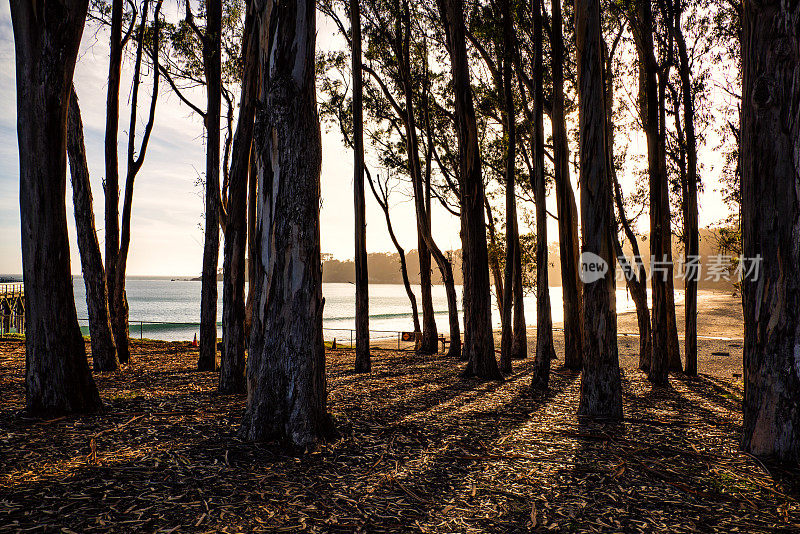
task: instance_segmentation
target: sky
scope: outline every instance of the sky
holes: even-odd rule
[[[153,132],[143,167],[136,179],[134,191],[131,246],[128,263],[128,275],[197,276],[201,272],[203,247],[203,190],[196,182],[205,168],[204,134],[201,120],[162,83]],[[16,131],[16,100],[13,34],[8,2],[0,2],[0,273],[21,273],[18,149]],[[84,32],[74,79],[83,117],[87,155],[94,198],[95,221],[102,250],[103,246],[103,161],[108,59],[108,38],[106,32],[88,24]],[[323,155],[321,185],[321,229],[322,251],[340,259],[353,258],[353,155],[343,144],[336,129],[329,131],[322,125]],[[701,148],[700,158],[704,165],[705,190],[700,197],[700,226],[711,225],[726,217],[727,209],[721,199],[718,178],[722,164],[721,157],[712,149]],[[401,191],[393,194],[391,212],[398,240],[406,250],[415,249],[417,242],[413,204],[409,195]],[[395,252],[387,232],[383,214],[367,188],[367,246],[369,252]],[[434,237],[442,250],[460,249],[459,221],[434,202],[432,213]],[[120,95],[120,174],[124,183],[131,71],[125,68]],[[67,179],[66,205],[71,252],[71,272],[81,273],[76,239],[70,185]],[[333,25],[318,14],[318,49],[330,49],[342,47]],[[627,139],[631,153],[645,154],[646,144],[643,136],[635,135]],[[148,106],[150,86],[143,86],[140,106]],[[551,241],[558,239],[555,221],[549,220],[548,231]],[[165,17],[177,17],[177,7],[164,5]],[[141,108],[138,132],[142,132],[147,110]],[[555,200],[551,195],[546,202],[552,214],[556,211]],[[196,102],[204,102],[204,92],[198,91],[191,95]],[[641,218],[638,230],[647,231],[646,216]],[[632,188],[632,179],[623,178],[623,189]],[[712,132],[705,146],[716,146]],[[368,162],[371,148],[366,146]]]

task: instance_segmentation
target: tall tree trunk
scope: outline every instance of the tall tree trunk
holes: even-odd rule
[[[504,125],[506,144],[505,163],[506,239],[504,285],[501,330],[500,370],[508,375],[512,372],[511,353],[513,339],[512,320],[514,291],[515,250],[520,244],[515,240],[516,214],[516,196],[515,189],[516,167],[516,115],[514,107],[512,72],[514,37],[514,31],[510,0],[502,0],[501,4],[503,29],[502,84]]]
[[[694,122],[694,106],[689,58],[685,40],[681,26],[682,9],[676,9],[675,30],[679,59],[679,67],[684,117],[684,127],[686,134],[687,173],[686,196],[684,200],[686,207],[684,219],[684,234],[687,260],[699,259],[698,187],[697,141]],[[687,375],[697,376],[697,297],[699,270],[696,274],[690,271],[685,280],[685,371]],[[676,3],[676,7],[680,7],[680,3]]]
[[[129,310],[126,293],[124,286],[124,277],[117,274],[115,282],[113,283],[114,293],[109,289],[109,311],[113,334],[117,348],[118,358],[121,364],[126,364],[130,362],[129,331]],[[121,261],[117,261],[118,266]],[[115,273],[117,272],[117,268],[115,268]]]
[[[420,226],[421,222],[417,221],[417,235],[420,276],[420,287],[422,306],[422,333],[420,342],[417,351],[422,354],[435,354],[438,350],[438,333],[432,299],[431,264],[431,254],[425,242],[424,231]]]
[[[16,53],[17,129],[19,149],[21,240],[25,302],[26,357],[25,388],[27,410],[33,413],[63,413],[89,411],[101,408],[101,400],[89,370],[74,303],[65,205],[67,121],[72,78],[88,5],[88,0],[65,0],[61,2],[34,3],[22,0],[11,0],[10,5]]]
[[[580,178],[583,251],[582,263],[588,266],[604,262],[607,269],[614,264],[612,238],[610,197],[609,192],[610,185],[606,146],[606,113],[601,42],[600,0],[578,0],[575,7],[580,121]],[[615,278],[612,272],[607,272],[598,279],[585,278],[583,297],[584,336],[583,341],[583,369],[579,416],[600,419],[620,419],[622,415],[621,386],[617,345]],[[587,269],[587,276],[593,273]]]
[[[614,79],[613,58],[610,53],[604,53],[605,72],[607,127],[607,135],[606,140],[607,146],[609,175],[614,187],[609,192],[613,197],[619,215],[619,219],[624,233],[631,245],[633,256],[633,264],[626,259],[617,231],[613,232],[613,244],[616,257],[625,277],[627,288],[635,304],[639,333],[639,368],[645,370],[649,369],[652,347],[652,335],[649,309],[647,299],[647,275],[641,256],[638,240],[626,215],[621,188],[615,166],[615,138],[613,116],[614,86]],[[604,42],[604,52],[609,51]],[[612,206],[612,218],[614,213]]]
[[[521,250],[519,234],[519,226],[515,217],[513,231],[513,237],[515,245],[514,256],[513,302],[513,337],[511,349],[511,359],[523,359],[527,357],[527,327],[525,318],[524,299],[524,290],[522,278],[522,271]]]
[[[652,337],[650,313],[647,300],[647,279],[646,270],[642,261],[638,241],[626,216],[619,183],[615,172],[612,168],[612,176],[614,183],[615,201],[624,232],[632,247],[634,261],[631,265],[625,258],[623,250],[618,238],[614,240],[615,253],[626,279],[626,284],[636,309],[640,343],[639,354],[639,369],[644,370],[649,369],[652,349]],[[608,149],[613,152],[613,145]]]
[[[67,146],[72,184],[75,221],[88,310],[93,366],[95,372],[117,370],[119,364],[109,316],[108,301],[108,294],[102,257],[96,233],[90,179],[84,143],[83,125],[77,97],[73,86],[70,90],[70,97],[67,130]]]
[[[104,193],[105,207],[105,270],[106,282],[109,298],[109,313],[117,347],[118,358],[121,363],[126,363],[130,360],[127,339],[127,326],[125,330],[125,338],[121,340],[116,337],[117,331],[124,330],[118,326],[121,319],[127,325],[127,312],[124,319],[119,318],[113,301],[115,293],[116,269],[119,251],[119,173],[118,150],[119,110],[119,97],[123,46],[122,39],[122,24],[124,4],[123,0],[112,0],[109,67],[107,87],[106,122],[104,145],[105,167]]]
[[[256,244],[255,240],[257,217],[258,193],[258,181],[256,157],[253,145],[251,145],[250,165],[248,181],[247,229],[248,248],[247,269],[247,292],[245,314],[245,339],[249,342],[252,320],[254,289],[255,287],[254,281],[256,277]],[[259,29],[259,34],[263,31]]]
[[[674,266],[672,250],[672,232],[671,209],[669,199],[669,185],[666,164],[666,88],[668,82],[671,62],[668,58],[666,67],[659,69],[658,75],[659,83],[658,104],[659,108],[659,165],[661,166],[660,175],[663,179],[661,198],[663,202],[660,213],[665,240],[666,275],[667,319],[667,342],[668,352],[667,356],[669,371],[682,371],[682,366],[680,354],[680,344],[678,338],[675,299]]]
[[[661,143],[659,129],[659,100],[657,90],[657,75],[658,71],[653,44],[653,26],[652,7],[650,1],[642,1],[639,6],[640,32],[639,45],[640,59],[644,72],[643,80],[644,84],[643,98],[641,102],[643,122],[647,139],[650,186],[650,240],[651,258],[655,261],[651,264],[652,304],[652,326],[653,334],[652,353],[648,376],[650,381],[657,384],[664,384],[667,380],[670,350],[669,343],[668,269],[666,265],[671,238],[665,224],[665,206],[669,200],[664,197],[668,194],[666,177],[661,161]]]
[[[289,0],[279,3],[256,3],[259,25],[270,33],[260,40],[261,98],[255,130],[255,140],[258,163],[259,189],[262,193],[256,239],[258,257],[252,330],[248,369],[248,401],[241,432],[245,439],[257,441],[278,438],[299,447],[313,446],[331,434],[334,426],[328,413],[322,321],[323,309],[319,206],[320,195],[321,137],[316,105],[315,64],[316,19],[314,2],[309,0]]]
[[[225,233],[223,268],[223,348],[220,364],[219,391],[223,393],[240,393],[246,391],[245,376],[245,296],[244,292],[245,272],[245,252],[247,244],[247,210],[248,180],[254,123],[255,107],[258,83],[258,32],[252,7],[249,6],[245,21],[242,50],[243,62],[242,93],[237,127],[233,143],[233,158],[229,175],[227,226]]]
[[[113,284],[109,284],[109,307],[114,337],[117,347],[120,363],[127,363],[130,359],[128,329],[128,306],[125,288],[127,260],[130,245],[133,192],[135,179],[143,164],[153,127],[158,97],[158,88],[160,76],[159,61],[159,49],[160,31],[159,16],[163,0],[156,0],[153,19],[154,32],[150,42],[152,46],[150,53],[153,66],[153,86],[150,102],[149,113],[138,153],[135,148],[138,107],[138,97],[141,80],[141,66],[145,47],[148,13],[151,0],[144,0],[138,34],[131,95],[130,120],[128,125],[127,168],[125,188],[119,235],[119,250],[115,253],[114,278]]]
[[[429,194],[424,185],[419,155],[419,145],[413,97],[414,89],[411,73],[410,44],[411,34],[411,24],[409,4],[406,0],[402,4],[402,34],[398,32],[399,42],[397,46],[399,63],[399,73],[402,89],[405,99],[405,119],[406,143],[410,172],[414,193],[415,208],[419,232],[430,255],[436,262],[441,274],[445,288],[448,305],[448,315],[450,331],[450,344],[447,356],[461,358],[461,342],[460,325],[458,319],[458,305],[451,265],[432,238],[429,203]],[[427,328],[424,332],[420,352],[431,353],[438,353],[438,337],[430,337],[431,330]],[[430,156],[428,153],[426,161],[426,177],[430,176]],[[420,248],[420,261],[422,269],[422,248]],[[423,302],[425,297],[423,292]]]
[[[388,195],[387,191],[381,188],[382,195],[378,193],[369,170],[365,167],[365,172],[367,176],[369,184],[375,199],[383,210],[389,235],[397,251],[400,261],[400,265],[403,282],[411,307],[414,332],[420,332],[420,327],[416,297],[411,287],[409,278],[405,253],[394,232],[389,211]]]
[[[741,144],[743,256],[750,259],[760,258],[759,272],[743,279],[743,301],[745,326],[743,423],[742,448],[751,453],[793,464],[800,462],[800,299],[800,152],[800,2],[763,2],[745,1],[743,5],[743,24],[742,53],[743,83]]]
[[[433,150],[431,145],[426,153],[425,182],[426,208],[427,223],[429,243],[441,275],[448,305],[448,323],[450,335],[446,357],[462,360],[461,328],[459,318],[458,300],[455,288],[455,282],[452,267],[452,258],[443,254],[434,241],[430,229],[432,228],[431,219],[432,165],[432,156]],[[427,110],[427,101],[425,105]]]
[[[205,120],[206,135],[205,232],[201,289],[201,308],[198,369],[207,371],[216,370],[217,338],[217,311],[218,289],[217,276],[219,248],[220,181],[219,177],[220,155],[220,144],[221,70],[221,34],[222,0],[209,0],[206,4],[206,26],[203,38],[203,59],[207,93],[207,108]]]
[[[534,48],[533,98],[534,102],[533,142],[534,175],[532,177],[536,208],[537,242],[536,246],[537,286],[537,332],[536,353],[533,371],[532,386],[536,389],[548,389],[549,383],[551,356],[554,352],[551,309],[549,292],[547,234],[546,187],[544,169],[544,144],[543,103],[544,99],[543,80],[544,75],[542,41],[543,27],[541,4],[536,0],[533,4]]]
[[[464,328],[464,340],[463,355],[469,361],[464,374],[489,379],[503,379],[495,358],[491,319],[491,293],[489,283],[488,258],[484,212],[484,186],[482,178],[476,119],[470,81],[464,23],[463,0],[438,0],[439,10],[446,30],[451,60],[455,105],[455,119],[459,151],[459,176],[461,180],[461,209]]]
[[[669,351],[668,356],[668,363],[669,371],[676,372],[681,372],[683,369],[680,353],[680,345],[677,330],[677,324],[675,300],[675,292],[673,258],[671,250],[671,239],[672,233],[670,230],[670,245],[668,257],[669,266],[669,272],[667,281],[668,335],[668,345]]]
[[[563,305],[564,311],[565,367],[574,370],[581,369],[583,352],[582,341],[583,310],[582,297],[582,288],[579,276],[579,251],[577,206],[572,188],[569,169],[569,150],[566,127],[563,66],[564,60],[563,29],[561,0],[552,0],[552,65],[553,87],[552,106],[553,110],[552,121],[555,185],[557,206]]]
[[[501,272],[499,260],[497,252],[489,254],[490,268],[495,287],[496,301],[501,318],[503,313],[503,300],[504,296],[502,272]],[[494,218],[487,197],[484,201],[486,209],[486,214],[488,222],[487,227],[489,238],[488,246],[489,244],[494,251],[499,251],[499,246],[497,241]]]
[[[364,173],[363,112],[363,95],[360,5],[358,0],[350,0],[351,27],[353,91],[352,110],[353,126],[354,169],[355,253],[355,278],[356,292],[355,313],[356,339],[355,372],[367,372],[371,371],[369,324],[369,284],[366,242],[366,227]]]

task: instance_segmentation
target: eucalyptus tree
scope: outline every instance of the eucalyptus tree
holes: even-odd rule
[[[203,63],[206,82],[207,106],[204,121],[206,130],[205,221],[205,230],[201,292],[201,307],[198,366],[200,370],[216,370],[217,334],[216,326],[217,316],[217,275],[219,248],[219,241],[220,167],[220,126],[222,75],[221,52],[222,0],[206,0],[206,26],[202,32],[194,23],[190,7],[190,1],[186,0],[186,22],[202,39]]]
[[[481,163],[466,44],[463,0],[438,0],[439,11],[446,31],[453,86],[456,130],[458,135],[463,259],[462,264],[464,289],[463,294],[465,334],[464,339],[464,352],[468,360],[466,374],[491,379],[503,379],[494,354],[494,342],[491,325],[491,312],[484,202],[485,193],[481,170]]]
[[[625,17],[621,17],[615,8],[608,11],[605,25],[609,32],[610,46],[604,37],[604,78],[606,89],[607,130],[606,145],[608,160],[609,177],[613,184],[612,194],[613,204],[616,208],[617,231],[612,234],[615,254],[636,310],[639,333],[639,368],[645,370],[649,369],[652,347],[652,332],[650,314],[647,298],[647,273],[641,254],[639,240],[634,229],[637,215],[629,216],[630,204],[640,201],[635,194],[626,200],[620,183],[619,174],[625,161],[626,149],[621,155],[617,152],[615,131],[626,126],[616,124],[620,114],[615,114],[615,104],[617,100],[616,86],[623,86],[628,78],[639,71],[635,69],[619,72],[620,67],[624,62],[620,57],[619,49],[625,44],[626,30],[630,27]],[[626,257],[622,246],[620,231],[623,238],[629,243],[633,256],[632,260]],[[626,105],[627,101],[623,96],[621,103]]]
[[[603,72],[601,16],[599,0],[577,0],[575,4],[575,17],[580,119],[580,174],[583,251],[582,264],[598,266],[603,261],[607,267],[613,265],[613,255],[609,173],[606,146],[607,124]],[[620,419],[622,415],[621,385],[617,344],[615,280],[613,275],[607,272],[599,278],[584,280],[583,310],[584,324],[584,353],[579,416],[598,419]]]
[[[355,263],[356,307],[355,317],[356,343],[355,372],[369,372],[371,368],[370,354],[368,273],[366,239],[366,226],[364,172],[363,98],[362,47],[360,5],[359,0],[350,0],[351,51],[353,84],[352,114],[353,120],[354,178]]]
[[[91,348],[94,372],[116,370],[119,366],[108,306],[108,293],[102,257],[96,231],[89,171],[86,156],[82,119],[78,100],[73,87],[71,91],[67,127],[67,152],[69,160],[76,230],[83,276],[86,292]]]
[[[549,292],[548,270],[546,192],[544,169],[544,126],[543,122],[544,98],[543,80],[544,76],[543,53],[543,17],[541,3],[534,0],[532,7],[533,12],[534,66],[533,76],[534,100],[532,137],[534,141],[533,153],[534,163],[533,186],[536,203],[536,227],[537,244],[536,253],[537,275],[537,333],[536,352],[532,382],[533,388],[546,389],[549,385],[551,356],[554,352],[552,322]]]
[[[143,165],[154,123],[161,73],[159,52],[161,31],[163,21],[160,15],[162,0],[156,0],[153,12],[153,22],[148,26],[148,14],[153,0],[143,0],[139,9],[132,3],[132,10],[125,14],[122,0],[112,0],[110,23],[105,17],[109,11],[101,3],[91,16],[110,25],[110,43],[109,76],[107,90],[105,142],[105,275],[108,288],[109,308],[114,339],[120,363],[127,363],[130,359],[128,332],[128,305],[125,289],[127,262],[130,243],[132,204],[135,179]],[[133,55],[133,76],[130,100],[130,119],[128,125],[127,138],[125,186],[121,214],[120,209],[120,179],[118,155],[119,129],[119,96],[121,72],[124,52],[131,37],[136,45]],[[142,82],[142,67],[147,57],[152,64],[153,82],[147,120],[137,149],[136,131],[139,118],[139,93]],[[128,19],[128,28],[123,36],[122,29],[124,19]]]
[[[457,301],[451,263],[434,241],[430,226],[430,213],[429,186],[433,156],[429,147],[424,147],[420,139],[420,130],[424,128],[419,109],[424,90],[427,67],[424,43],[411,37],[420,31],[416,10],[412,18],[412,6],[409,2],[398,0],[390,2],[374,0],[362,3],[363,31],[367,45],[362,67],[371,83],[365,84],[365,105],[371,120],[378,123],[371,135],[372,144],[380,146],[381,158],[394,168],[408,174],[412,187],[419,242],[422,308],[423,312],[422,337],[418,350],[424,353],[435,353],[438,349],[438,340],[430,290],[430,256],[435,260],[441,273],[447,297],[450,334],[449,357],[461,357],[461,340]],[[323,10],[337,25],[341,33],[352,47],[351,39],[340,16],[340,8],[336,2],[323,4]],[[425,157],[424,167],[419,157],[422,150]]]
[[[519,245],[517,234],[514,230],[517,224],[515,187],[516,171],[516,116],[514,102],[514,84],[512,79],[514,46],[514,20],[511,0],[502,0],[500,7],[502,19],[504,53],[502,59],[502,96],[505,120],[506,141],[505,152],[506,210],[506,253],[502,318],[500,368],[503,373],[512,373],[511,350],[513,333],[511,327],[514,271],[515,267],[516,251]]]
[[[213,0],[201,2],[196,13],[189,0],[183,3],[185,16],[176,23],[166,24],[165,31],[167,38],[162,47],[159,68],[173,94],[202,119],[206,133],[206,169],[201,182],[204,186],[204,243],[201,291],[200,351],[198,362],[199,370],[216,370],[217,324],[217,268],[219,260],[219,229],[226,238],[229,221],[229,201],[234,161],[234,113],[236,106],[236,87],[240,86],[244,93],[244,76],[247,70],[244,48],[249,28],[245,27],[246,0]],[[238,277],[245,278],[239,271],[239,260],[229,260],[230,269],[226,271],[223,258],[223,317],[227,316],[232,336],[231,347],[236,347],[229,361],[243,360],[243,346],[238,333],[246,330],[247,312],[237,309],[242,305],[237,298],[224,299],[225,290],[231,296],[237,293]],[[246,211],[248,223],[245,227],[245,235],[232,237],[236,247],[223,249],[229,254],[245,257],[247,227],[252,226],[256,214],[247,208],[248,199],[255,208],[255,178],[251,176],[245,189],[245,205],[236,207]],[[206,87],[206,105],[193,101],[191,90],[197,87]],[[251,283],[248,298],[253,294]],[[225,310],[226,305],[238,308]],[[221,127],[223,115],[226,126]],[[241,317],[245,325],[237,323]],[[222,111],[223,99],[225,106],[224,115]],[[224,143],[220,138],[224,131]]]
[[[245,251],[248,233],[247,222],[248,192],[248,178],[251,173],[251,152],[259,78],[258,51],[259,30],[252,2],[248,6],[242,38],[242,87],[241,102],[235,135],[233,139],[232,160],[229,175],[229,180],[223,268],[223,349],[220,364],[219,391],[225,393],[239,393],[246,391],[245,374],[245,350],[247,333],[246,322],[246,304],[244,291],[245,273]],[[252,194],[250,204],[256,203]]]
[[[105,194],[104,214],[105,218],[105,273],[108,297],[108,305],[118,361],[125,364],[130,358],[127,336],[127,315],[124,304],[115,302],[116,270],[119,253],[119,180],[118,145],[119,115],[119,97],[123,52],[132,34],[136,18],[134,12],[129,15],[131,22],[128,30],[123,37],[124,0],[113,0],[111,5],[109,72],[107,86],[106,117],[104,145],[105,167],[104,190]],[[98,8],[102,14],[102,4]]]
[[[681,199],[679,212],[682,219],[682,240],[687,261],[699,261],[698,191],[702,186],[699,175],[698,146],[705,141],[702,130],[709,122],[708,112],[704,108],[704,94],[710,71],[706,64],[712,62],[711,49],[714,44],[712,9],[708,2],[694,2],[687,5],[681,0],[660,0],[670,35],[676,46],[677,80],[671,84],[675,126],[673,150],[669,151],[677,171],[677,181]],[[687,263],[685,282],[685,373],[691,376],[697,374],[697,291],[700,272],[694,263]]]
[[[514,1],[508,4],[502,3],[479,4],[470,18],[465,31],[473,53],[469,59],[485,67],[486,75],[481,77],[481,70],[476,68],[472,83],[476,108],[484,181],[490,185],[493,178],[504,187],[505,209],[505,245],[498,248],[488,194],[486,202],[490,245],[489,258],[498,298],[501,321],[500,369],[505,373],[511,373],[511,360],[527,357],[527,331],[524,307],[524,293],[517,208],[517,188],[523,189],[526,181],[517,182],[517,176],[524,174],[517,169],[517,155],[524,150],[520,142],[523,135],[518,135],[519,110],[515,103],[518,98],[514,74],[517,57],[521,52],[515,30],[515,13],[519,9]],[[499,273],[499,262],[505,264],[504,281]],[[505,258],[498,258],[501,247]]]
[[[564,82],[564,64],[566,59],[563,34],[563,21],[561,0],[551,0],[552,13],[551,20],[552,110],[553,163],[558,219],[560,258],[564,319],[565,367],[576,370],[582,367],[583,341],[582,327],[583,321],[582,288],[578,272],[579,264],[578,213],[570,177]]]
[[[446,258],[432,238],[430,212],[426,189],[423,180],[423,171],[419,157],[420,146],[417,123],[418,119],[415,109],[415,83],[411,51],[412,23],[410,1],[402,0],[395,5],[395,31],[389,36],[389,45],[394,53],[397,80],[403,99],[404,111],[405,142],[408,153],[408,160],[413,189],[417,223],[426,246],[439,267],[447,295],[450,333],[449,357],[461,358],[461,336],[458,315],[458,304],[455,292],[451,262]],[[430,155],[426,155],[425,175],[427,176],[431,169]],[[425,342],[423,333],[423,347]]]
[[[11,0],[10,5],[15,47],[20,183],[21,244],[26,311],[25,317],[26,341],[25,389],[26,409],[34,413],[62,413],[92,411],[101,408],[100,397],[89,370],[74,303],[65,205],[67,122],[73,74],[88,7],[87,0],[36,3],[23,0]]]
[[[758,272],[747,272],[743,282],[744,319],[745,323],[743,425],[742,448],[749,453],[773,458],[792,464],[800,463],[800,269],[800,169],[798,162],[800,146],[800,2],[759,2],[745,0],[742,5],[742,61],[743,83],[741,126],[742,220],[744,256],[750,263],[759,265]]]
[[[318,55],[317,68],[322,77],[319,89],[324,98],[318,107],[323,121],[336,124],[347,147],[352,147],[352,127],[351,114],[353,107],[347,98],[347,88],[343,80],[348,74],[345,64],[345,54],[341,52],[333,52],[326,55]],[[383,212],[389,236],[398,254],[402,279],[411,307],[414,332],[421,332],[417,300],[410,283],[406,254],[395,233],[390,210],[390,198],[393,188],[391,176],[388,169],[384,176],[378,175],[374,176],[365,164],[364,172],[374,198]],[[375,95],[368,95],[367,102],[375,102]],[[367,85],[368,94],[371,88]]]
[[[110,316],[108,283],[95,227],[92,193],[83,139],[83,127],[76,95],[72,95],[75,103],[69,114],[67,147],[70,164],[71,178],[73,190],[73,203],[80,256],[86,296],[92,350],[93,368],[94,372],[116,370],[120,364]],[[122,2],[115,3],[112,7],[115,25],[112,29],[112,35],[117,35],[118,39],[112,40],[111,61],[122,50],[132,34],[135,20],[133,13],[129,14],[130,23],[124,38],[122,34],[123,15],[122,10]],[[118,99],[119,74],[116,68],[112,68],[109,77],[109,86],[117,86],[117,94],[108,93]],[[91,7],[86,16],[91,20],[98,20],[92,13]],[[99,4],[94,10],[102,14],[104,5]],[[117,157],[116,151],[113,156],[115,162]]]
[[[261,195],[256,237],[258,261],[256,267],[254,307],[247,374],[248,390],[247,408],[240,433],[245,439],[259,441],[276,438],[298,447],[312,447],[332,434],[333,424],[327,410],[327,393],[322,325],[323,308],[320,242],[320,178],[322,151],[315,82],[316,10],[313,0],[280,0],[254,3],[261,32],[259,43],[260,89],[254,141]]]
[[[210,0],[201,3],[199,14],[195,16],[191,1],[185,0],[185,18],[167,28],[168,39],[162,53],[164,60],[160,69],[174,94],[203,119],[206,135],[206,166],[204,178],[205,193],[203,266],[201,280],[200,345],[198,370],[216,370],[217,327],[217,273],[220,245],[219,241],[220,227],[225,231],[228,223],[227,209],[230,178],[230,161],[233,138],[233,114],[235,102],[231,85],[241,83],[243,59],[241,43],[245,32],[242,27],[243,0],[226,1]],[[206,90],[206,104],[202,106],[191,101],[188,87],[204,86]],[[226,103],[226,131],[223,156],[220,140],[223,96]],[[236,254],[244,255],[243,241],[237,240]],[[228,318],[244,316],[242,311],[229,311]],[[232,291],[230,275],[224,283]],[[224,177],[220,181],[220,166]],[[234,339],[234,347],[240,343]]]
[[[665,148],[664,99],[666,83],[671,66],[671,58],[665,58],[659,63],[654,42],[656,26],[651,0],[626,3],[624,8],[630,22],[637,48],[640,67],[640,118],[647,138],[648,168],[650,184],[650,235],[652,302],[652,352],[647,376],[653,383],[662,384],[666,382],[671,358],[675,351],[671,334],[671,325],[675,323],[674,306],[670,307],[670,298],[674,298],[670,290],[673,274],[671,243],[671,225]],[[677,342],[677,329],[674,334]]]

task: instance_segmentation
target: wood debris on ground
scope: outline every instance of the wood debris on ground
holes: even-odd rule
[[[800,530],[800,472],[787,472],[740,453],[737,440],[741,429],[741,379],[671,377],[669,388],[652,388],[642,371],[623,369],[625,421],[615,424],[584,424],[576,418],[580,376],[556,368],[548,394],[530,393],[530,360],[514,361],[515,373],[502,383],[463,379],[460,363],[442,357],[374,350],[372,374],[353,374],[354,355],[347,350],[328,353],[329,405],[341,437],[304,454],[289,454],[276,443],[245,443],[236,436],[246,400],[243,396],[216,396],[217,373],[194,371],[197,353],[188,343],[132,342],[133,364],[120,371],[95,376],[108,410],[99,414],[35,420],[24,413],[24,343],[17,340],[0,341],[0,532],[92,532],[96,531],[199,532],[359,532],[406,531],[429,532],[697,532],[765,532]]]

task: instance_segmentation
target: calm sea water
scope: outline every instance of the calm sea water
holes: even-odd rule
[[[200,299],[201,283],[197,281],[174,281],[166,279],[128,279],[126,288],[129,304],[130,336],[169,340],[190,340],[199,333]],[[413,327],[409,301],[403,285],[376,284],[369,287],[370,305],[370,329],[374,331],[371,337],[396,339],[398,331],[412,331]],[[325,299],[323,325],[327,341],[334,338],[342,342],[350,342],[350,329],[354,328],[354,306],[355,286],[347,283],[329,283],[322,286]],[[439,332],[448,332],[447,304],[444,286],[433,286],[433,302]],[[85,287],[82,278],[76,276],[73,281],[77,312],[84,333],[88,333],[87,309],[85,298]],[[550,287],[553,322],[563,321],[563,312],[560,287]],[[625,289],[617,290],[617,312],[633,311],[634,306]],[[535,325],[536,313],[536,298],[532,294],[525,297],[525,313],[528,324]],[[218,322],[222,320],[222,284],[218,284]],[[493,323],[499,327],[500,319],[493,299]],[[419,303],[419,286],[413,286]],[[218,328],[218,337],[222,335],[221,322]],[[457,290],[460,300],[462,288],[458,285]],[[676,295],[677,300],[681,299],[683,295]]]

